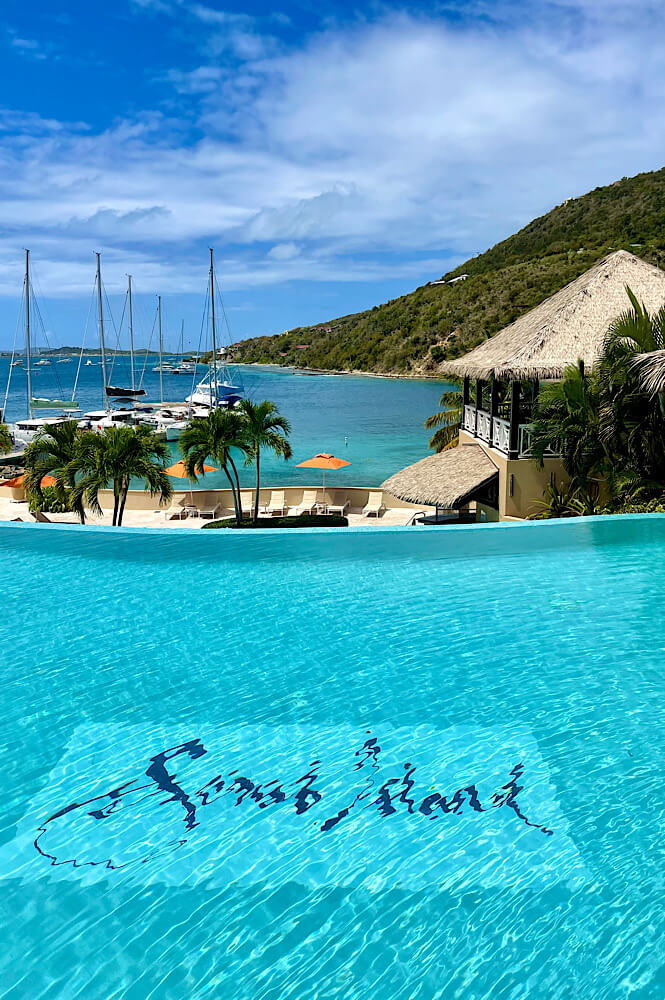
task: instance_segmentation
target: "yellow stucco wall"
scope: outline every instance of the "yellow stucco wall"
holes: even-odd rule
[[[538,501],[542,500],[544,491],[553,474],[559,487],[568,482],[568,477],[559,458],[545,459],[544,468],[540,468],[534,460],[525,458],[510,460],[503,454],[491,448],[483,442],[462,431],[460,435],[460,446],[471,444],[479,445],[489,456],[498,468],[499,474],[499,519],[517,518],[523,519],[539,510]]]

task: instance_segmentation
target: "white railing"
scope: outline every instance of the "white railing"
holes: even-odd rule
[[[510,453],[510,421],[497,417],[492,418],[488,411],[477,409],[472,405],[465,405],[463,409],[462,429],[506,455]],[[518,434],[518,458],[532,458],[531,424],[520,424]],[[560,453],[559,449],[553,448],[545,452],[545,457],[558,457]]]
[[[510,448],[510,425],[508,421],[495,417],[493,421],[492,442],[492,446],[498,450],[507,453]]]
[[[531,424],[524,424],[519,426],[518,453],[520,458],[525,458],[532,457],[532,441]],[[544,457],[560,457],[560,450],[557,448],[547,448],[544,453]]]
[[[490,442],[491,432],[491,415],[486,411],[478,410],[477,415],[477,426],[476,437],[488,443]]]

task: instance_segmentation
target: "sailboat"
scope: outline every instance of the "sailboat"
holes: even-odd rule
[[[128,275],[128,309],[129,323],[131,387],[121,386],[105,385],[106,396],[114,398],[137,398],[146,395],[145,389],[136,387],[135,382],[134,350],[133,331],[132,287],[132,276]]]
[[[243,390],[242,386],[232,384],[226,361],[226,351],[223,347],[218,350],[217,346],[215,300],[214,253],[210,248],[209,290],[211,307],[211,324],[212,358],[208,373],[197,385],[193,392],[185,400],[191,406],[201,406],[211,410],[220,408],[229,409],[236,405],[242,397]]]
[[[81,428],[100,430],[120,424],[133,424],[137,422],[137,413],[132,409],[112,410],[109,405],[108,398],[107,360],[106,356],[101,269],[101,255],[97,252],[96,274],[95,283],[97,292],[98,314],[98,323],[101,358],[103,397],[104,410],[85,413],[79,424]]]
[[[32,373],[31,314],[30,310],[32,293],[30,270],[30,250],[25,250],[25,271],[24,286],[25,308],[26,367],[28,404],[27,409],[27,417],[9,426],[10,433],[16,445],[22,447],[34,439],[44,427],[69,420],[71,416],[66,412],[62,414],[48,417],[33,417],[34,410],[53,410],[70,411],[78,409],[78,403],[73,399],[52,399],[32,396]],[[50,361],[38,361],[35,366],[45,363],[51,365]],[[11,365],[9,378],[11,378]]]
[[[178,404],[174,406],[164,407],[164,391],[163,374],[169,370],[168,366],[163,363],[162,303],[161,296],[158,294],[157,317],[159,348],[159,364],[154,370],[159,372],[160,396],[160,406],[152,412],[144,412],[140,418],[140,423],[150,427],[160,437],[169,441],[174,441],[179,438],[186,425],[187,411],[185,404]]]
[[[184,320],[181,321],[181,328],[180,341],[178,355],[180,359],[179,363],[174,367],[174,374],[181,375],[193,375],[196,371],[196,364],[190,360],[186,360],[184,356]]]

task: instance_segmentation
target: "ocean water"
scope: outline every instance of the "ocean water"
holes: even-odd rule
[[[267,485],[294,484],[311,485],[320,481],[320,472],[296,468],[296,464],[320,452],[330,452],[353,463],[327,479],[333,485],[377,486],[394,472],[427,455],[430,433],[423,428],[425,419],[438,409],[438,401],[447,383],[428,380],[406,380],[351,376],[310,376],[301,372],[269,367],[231,366],[232,377],[244,385],[246,395],[256,401],[271,399],[292,423],[291,443],[294,458],[287,463],[268,454],[262,456],[263,482]],[[68,364],[54,364],[36,369],[33,387],[34,395],[49,398],[71,395],[77,366],[78,359]],[[77,398],[83,412],[102,408],[101,366],[84,364],[81,369]],[[26,415],[26,372],[16,368],[12,372],[6,419],[12,420]],[[164,376],[164,398],[170,401],[182,400],[192,390],[192,376]],[[143,384],[147,392],[146,399],[160,399],[159,375],[152,371],[158,359],[152,357],[147,365]],[[220,488],[229,485],[224,474],[216,471],[199,480],[199,488]],[[128,361],[121,357],[113,374],[114,381],[129,384]],[[0,408],[4,400],[9,360],[0,357]],[[256,481],[253,468],[240,467],[242,485],[251,486]],[[174,443],[172,449],[175,461],[181,456]],[[206,373],[201,367],[198,380]]]
[[[660,610],[665,596],[665,518],[651,516],[460,528],[192,534],[30,525],[0,525],[3,572],[0,858],[0,996],[13,1000],[207,1000],[312,1000],[468,1000],[661,998],[665,993],[665,816],[665,636]]]

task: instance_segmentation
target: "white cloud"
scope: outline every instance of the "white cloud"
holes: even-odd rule
[[[16,31],[11,28],[6,28],[7,37],[10,47],[23,56],[30,59],[41,60],[47,59],[53,50],[52,45],[48,43],[43,43],[39,42],[34,39],[21,36]]]
[[[601,6],[588,0],[552,0],[539,19],[521,17],[500,25],[486,18],[453,26],[442,20],[403,15],[342,29],[330,28],[290,52],[279,52],[241,15],[226,24],[238,60],[240,34],[250,41],[232,74],[223,59],[174,68],[167,77],[169,92],[188,102],[185,122],[152,111],[96,134],[79,126],[9,113],[0,118],[0,293],[9,293],[8,264],[26,243],[45,258],[44,282],[53,294],[77,294],[89,269],[88,252],[93,242],[108,247],[108,257],[182,291],[200,289],[200,247],[212,242],[228,247],[224,269],[227,287],[247,287],[299,278],[338,281],[413,275],[414,283],[437,274],[448,252],[460,257],[482,249],[563,199],[624,175],[662,166],[661,135],[665,126],[665,45],[659,7],[645,0],[631,19],[615,0]],[[135,5],[169,14],[175,9],[218,27],[227,15],[201,4],[170,0],[134,0]],[[202,137],[192,146],[187,131],[197,108]]]
[[[157,79],[171,84],[178,93],[190,95],[210,93],[218,89],[224,73],[220,66],[200,66],[193,70],[187,71],[172,69],[166,74]]]
[[[284,261],[291,260],[299,256],[300,252],[298,247],[295,243],[291,242],[289,243],[285,243],[277,244],[270,249],[266,256],[272,260]]]

